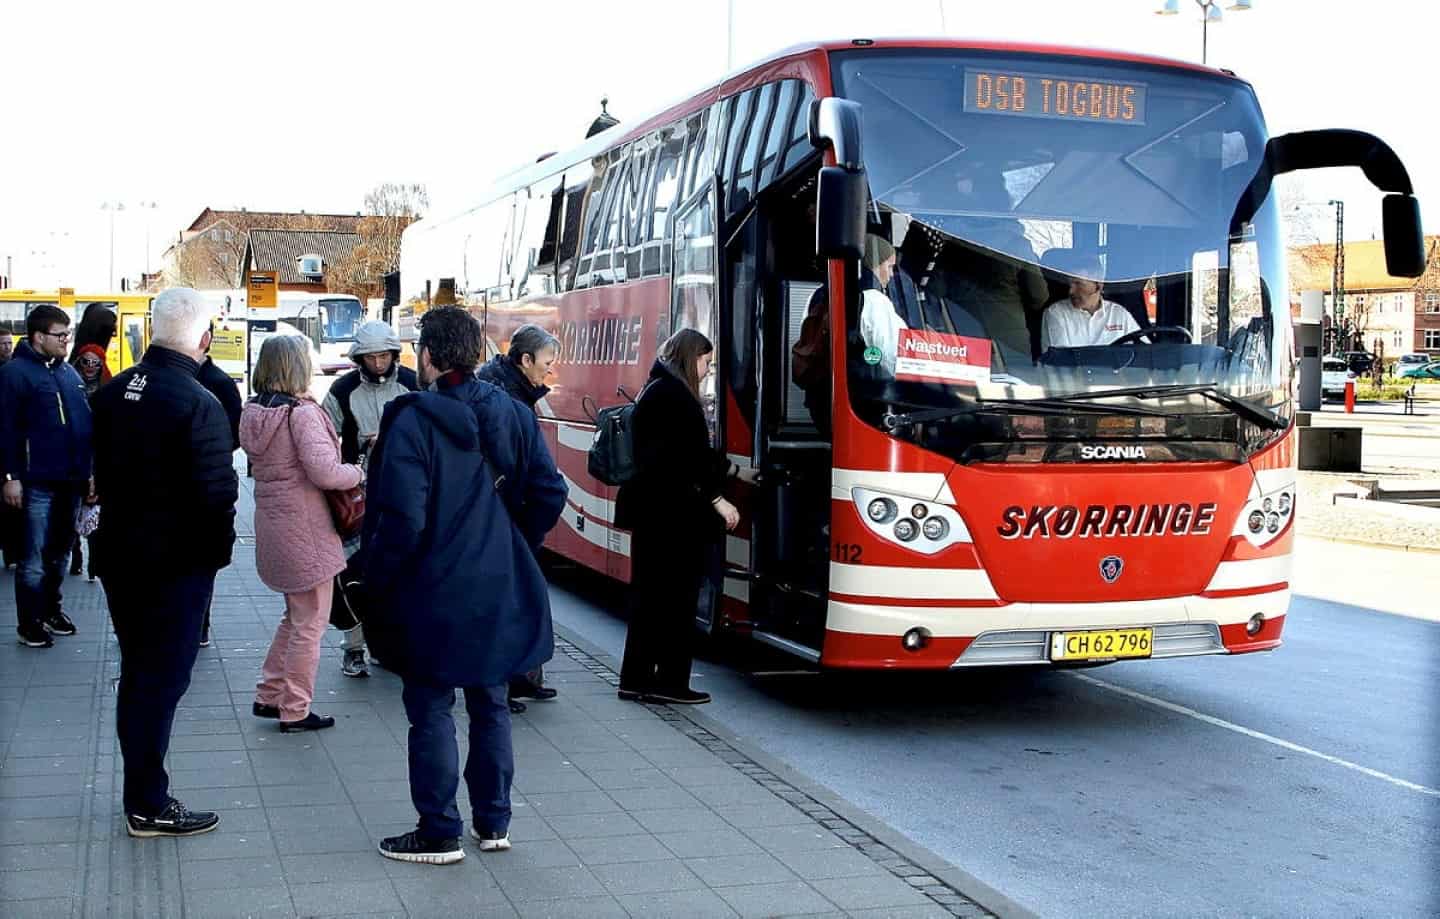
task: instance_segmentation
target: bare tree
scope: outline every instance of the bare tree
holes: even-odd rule
[[[350,293],[362,299],[380,294],[383,290],[383,276],[399,267],[401,234],[409,224],[421,218],[430,204],[424,185],[383,183],[365,195],[365,213],[357,227],[361,240],[351,253],[327,270],[327,285],[332,291]]]

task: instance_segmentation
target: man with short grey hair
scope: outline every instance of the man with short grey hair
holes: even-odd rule
[[[514,399],[539,414],[536,407],[550,390],[544,383],[558,357],[559,341],[554,335],[536,324],[525,324],[510,336],[507,354],[496,356],[476,371],[477,378],[502,389]],[[529,698],[542,701],[555,699],[557,690],[543,685],[543,666],[522,674],[517,674],[509,681],[509,704],[513,713],[525,712],[525,705],[520,699]]]
[[[171,796],[164,764],[176,707],[187,688],[199,648],[203,620],[218,571],[229,564],[235,536],[234,517],[239,484],[232,462],[232,433],[222,404],[196,379],[211,338],[211,312],[194,289],[176,288],[162,292],[152,304],[152,343],[140,363],[120,373],[94,396],[96,490],[103,510],[95,538],[97,569],[105,592],[121,655],[117,708],[117,734],[124,765],[123,799],[129,835],[140,837],[195,835],[213,830],[220,820],[216,814],[190,811]]]

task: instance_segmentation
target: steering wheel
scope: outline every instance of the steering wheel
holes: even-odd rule
[[[1110,346],[1120,346],[1138,343],[1143,338],[1148,339],[1151,344],[1157,343],[1160,338],[1173,338],[1178,339],[1185,343],[1190,343],[1194,340],[1189,330],[1180,326],[1153,326],[1128,333],[1111,342]]]

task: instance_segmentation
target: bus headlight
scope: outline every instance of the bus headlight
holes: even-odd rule
[[[1293,521],[1296,499],[1295,484],[1291,483],[1272,490],[1267,494],[1251,498],[1241,511],[1232,531],[1232,535],[1243,536],[1255,547],[1262,548],[1272,543]]]
[[[924,520],[922,526],[923,533],[926,538],[933,541],[943,540],[949,533],[949,524],[943,517],[933,516]]]
[[[895,502],[887,498],[877,498],[868,503],[867,514],[872,521],[882,524],[887,523],[894,519],[898,513],[898,508]]]
[[[1254,510],[1249,514],[1248,525],[1251,532],[1258,534],[1262,532],[1265,526],[1266,520],[1266,516],[1262,510]]]
[[[1287,492],[1281,494],[1278,501],[1278,508],[1281,515],[1288,515],[1292,507],[1292,496]]]
[[[936,555],[959,543],[972,543],[968,529],[962,517],[953,505],[939,501],[883,492],[855,486],[850,493],[858,517],[870,534],[883,541],[923,555]]]

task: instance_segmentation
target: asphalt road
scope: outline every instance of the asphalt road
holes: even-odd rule
[[[1265,655],[1119,664],[1080,672],[993,670],[927,676],[776,673],[785,660],[730,650],[697,663],[695,685],[716,695],[707,712],[744,737],[1024,905],[1045,916],[1435,916],[1440,909],[1440,624],[1297,595],[1280,651]],[[562,573],[553,592],[556,623],[619,656],[625,627],[615,592]]]

